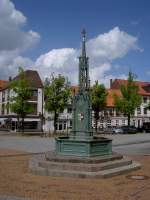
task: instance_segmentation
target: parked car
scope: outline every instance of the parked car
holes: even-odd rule
[[[137,128],[134,126],[124,126],[120,127],[122,128],[124,134],[132,133],[133,134],[137,133]]]
[[[142,127],[142,131],[145,132],[150,132],[150,122],[144,122]]]
[[[111,127],[106,127],[108,128],[104,128],[104,132],[102,133],[107,134],[113,134],[113,128]]]
[[[116,134],[123,133],[123,129],[120,127],[116,127],[114,128],[113,129],[113,134]]]

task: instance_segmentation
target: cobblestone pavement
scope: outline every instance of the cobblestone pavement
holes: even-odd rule
[[[1,199],[4,200],[66,200],[92,200],[90,199],[97,200],[149,200],[150,194],[150,156],[133,156],[132,159],[136,160],[142,164],[142,168],[140,170],[131,172],[126,174],[114,177],[107,179],[87,179],[60,177],[52,177],[33,175],[28,172],[28,161],[32,156],[13,156],[11,157],[0,157],[0,195],[8,195],[8,199]],[[140,175],[144,175],[149,178],[142,180],[133,180],[128,178],[130,174],[135,176]],[[7,155],[13,151],[7,150],[9,151],[0,149],[1,152]],[[24,197],[24,199],[22,198],[19,199],[19,197]],[[0,196],[1,198],[6,196]],[[15,151],[12,152],[15,154]]]

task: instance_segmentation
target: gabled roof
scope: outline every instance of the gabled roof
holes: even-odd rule
[[[37,71],[33,70],[25,70],[27,71],[23,71],[25,72],[25,76],[27,80],[29,83],[30,87],[34,88],[32,89],[43,88],[43,84],[41,79]],[[5,83],[1,89],[0,87],[0,90],[4,90],[8,88],[9,86],[10,81],[4,81]],[[19,80],[19,75],[18,75],[11,80],[11,81],[15,80]]]
[[[119,89],[106,89],[107,92],[106,103],[108,107],[114,107],[114,95],[116,95],[121,97],[121,93]],[[78,90],[78,86],[73,86],[71,87],[72,95],[73,95],[77,94]]]
[[[107,93],[106,102],[108,103],[106,103],[108,107],[114,107],[114,95],[118,96],[119,97],[123,96],[122,95],[119,89],[107,89]]]
[[[4,80],[0,80],[0,89],[3,89],[5,86],[6,88],[6,86],[8,83],[8,81]]]
[[[137,92],[141,95],[146,95],[146,96],[148,95],[149,97],[150,93],[150,82],[135,81],[134,80],[135,86],[136,84],[139,88],[139,92]],[[128,81],[126,80],[120,79],[117,79],[113,80],[111,87],[111,89],[119,89],[121,85],[127,85]]]
[[[26,70],[25,72],[25,76],[27,80],[32,88],[43,88],[43,84],[41,79],[37,71],[33,70]],[[19,78],[19,75],[18,75],[11,81],[16,80],[20,79]]]
[[[106,100],[108,108],[109,107],[113,107],[115,106],[114,103],[114,95],[116,95],[120,97],[122,96],[120,89],[120,86],[123,85],[127,85],[128,81],[126,80],[121,79],[117,79],[113,80],[113,81],[111,85],[111,88],[106,90],[108,94]],[[139,91],[138,93],[143,96],[150,96],[150,82],[134,81],[135,85],[137,85],[139,87]],[[73,95],[74,93],[76,94],[78,90],[78,86],[72,86],[72,91]]]

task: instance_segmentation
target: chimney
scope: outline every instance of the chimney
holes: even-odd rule
[[[112,88],[113,80],[114,79],[110,79],[110,88]]]
[[[12,81],[12,77],[10,75],[9,78],[9,82]]]

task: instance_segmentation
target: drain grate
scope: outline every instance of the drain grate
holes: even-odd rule
[[[145,180],[149,178],[148,176],[142,175],[130,175],[125,177],[129,178],[127,179],[140,180]]]

